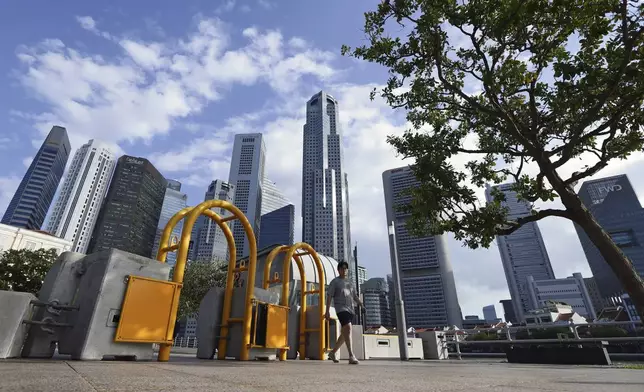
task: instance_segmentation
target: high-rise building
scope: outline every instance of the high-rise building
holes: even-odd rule
[[[404,191],[419,184],[410,167],[403,167],[383,172],[383,177],[387,222],[388,226],[392,220],[395,224],[396,243],[399,266],[399,273],[403,296],[407,327],[428,328],[461,325],[462,321],[452,266],[448,256],[445,236],[416,237],[407,231],[406,222],[411,216],[399,209],[410,202],[410,197]]]
[[[295,216],[295,208],[292,203],[262,215],[261,218],[261,225],[258,249],[262,249],[272,245],[292,245],[294,242]]]
[[[484,320],[488,321],[489,322],[497,321],[498,319],[497,317],[495,305],[491,304],[483,307],[483,314]]]
[[[260,228],[262,205],[262,191],[264,178],[265,158],[266,150],[262,135],[258,132],[248,134],[239,134],[235,136],[230,172],[228,181],[235,186],[234,204],[245,214],[251,225],[255,236],[254,241],[260,238]],[[250,250],[243,226],[236,221],[233,225],[233,233],[236,245],[238,258],[247,256]]]
[[[355,267],[351,260],[351,244],[348,181],[347,175],[344,171],[342,137],[339,116],[338,102],[330,95],[322,91],[316,94],[307,102],[306,109],[307,117],[303,132],[302,215],[303,219],[302,240],[311,245],[318,251],[339,261],[346,261],[349,265],[349,276],[355,278]]]
[[[223,232],[216,222],[210,218],[202,215],[198,219],[195,225],[197,228],[195,233],[196,237],[194,256],[195,260],[209,262],[228,260],[228,242]],[[215,180],[210,183],[205,194],[204,201],[213,200],[220,200],[232,203],[235,196],[235,187],[230,183],[219,180]],[[224,219],[232,214],[222,207],[211,209]],[[242,249],[237,248],[237,253]]]
[[[597,315],[599,315],[604,308],[608,306],[606,299],[602,295],[600,291],[596,281],[594,277],[584,278],[584,282],[594,308]]]
[[[502,304],[504,312],[504,318],[506,322],[513,324],[517,324],[520,322],[519,321],[515,313],[515,308],[511,299],[507,299],[505,300],[501,300],[500,303]]]
[[[157,233],[155,239],[153,250],[151,256],[156,257],[160,244],[161,237],[167,224],[175,214],[187,206],[187,195],[181,191],[181,184],[179,181],[168,179],[160,215],[157,227]],[[177,244],[181,237],[182,232],[183,220],[173,228],[169,244],[173,243],[173,238],[176,238]],[[177,251],[172,252],[167,252],[166,261],[169,265],[174,265],[176,261]]]
[[[274,182],[266,178],[265,177],[263,181],[262,194],[261,215],[263,216],[271,212],[275,211],[279,209],[293,204],[280,190]]]
[[[580,188],[578,195],[597,221],[630,260],[634,268],[640,276],[644,278],[644,211],[634,190],[626,174],[584,182]],[[597,285],[604,298],[617,297],[624,293],[623,287],[610,267],[583,229],[575,225],[576,230]]]
[[[384,278],[372,278],[362,283],[362,293],[364,301],[365,313],[365,319],[362,325],[366,328],[385,326],[386,327],[392,327],[391,316],[391,309],[389,301],[389,289],[387,282]]]
[[[360,265],[359,264],[357,268],[358,272],[358,286],[362,287],[362,284],[366,282],[368,280],[367,277],[367,271],[365,267]]]
[[[72,251],[86,254],[103,200],[107,192],[116,164],[116,157],[108,146],[96,140],[91,140],[76,151],[51,212],[47,225],[47,231],[59,237],[64,238],[72,242]]]
[[[517,319],[523,321],[524,315],[532,308],[527,282],[527,277],[532,275],[535,280],[543,280],[554,279],[555,277],[537,222],[531,222],[524,225],[513,233],[506,236],[497,236],[496,240],[500,253],[509,290]],[[508,219],[515,219],[531,214],[531,206],[525,201],[518,199],[516,192],[512,190],[513,184],[509,183],[496,186],[505,196],[505,200],[501,204],[508,209]],[[494,200],[493,189],[489,184],[486,188],[486,197],[488,204]]]
[[[596,319],[596,313],[589,294],[587,290],[581,273],[573,273],[573,276],[566,278],[543,280],[536,280],[530,276],[527,279],[529,292],[531,303],[531,310],[540,309],[546,306],[546,301],[553,301],[562,302],[571,306],[575,312],[584,317],[591,319]]]
[[[21,228],[36,230],[41,228],[51,204],[64,171],[71,149],[66,129],[55,125],[51,130],[35,156],[9,204],[3,217],[1,223]]]
[[[113,248],[146,257],[151,257],[163,202],[167,185],[167,181],[147,159],[124,155],[118,159],[114,175],[99,215],[98,221],[95,227],[89,249],[91,253],[106,249]]]

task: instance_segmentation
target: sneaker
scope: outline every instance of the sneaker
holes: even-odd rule
[[[333,361],[334,363],[338,363],[340,361],[336,358],[336,354],[332,351],[330,352],[329,353],[329,359]]]
[[[356,365],[360,363],[355,357],[351,357],[349,360],[349,364],[353,364]]]

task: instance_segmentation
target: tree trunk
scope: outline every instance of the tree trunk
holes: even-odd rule
[[[583,204],[579,197],[569,188],[564,192],[559,192],[561,198],[564,205],[570,213],[573,221],[581,227],[595,246],[616,275],[625,290],[629,295],[634,304],[640,318],[644,323],[644,282],[640,277],[630,261],[622,251],[614,242],[607,232],[601,227],[592,214]]]

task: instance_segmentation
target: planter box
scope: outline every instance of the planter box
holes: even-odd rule
[[[508,346],[505,351],[509,363],[557,364],[580,365],[610,365],[611,361],[606,349],[603,345],[589,346],[580,348],[575,346],[574,347],[557,345],[547,346]]]

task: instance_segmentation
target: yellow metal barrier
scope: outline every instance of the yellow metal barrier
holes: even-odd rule
[[[305,337],[307,332],[317,332],[320,334],[318,352],[319,358],[323,360],[326,353],[325,331],[326,327],[325,313],[325,288],[326,284],[323,266],[316,251],[309,244],[300,242],[291,246],[284,245],[274,248],[269,254],[265,262],[263,278],[263,288],[267,290],[271,283],[278,283],[278,278],[270,280],[270,272],[273,261],[280,253],[286,253],[283,264],[283,271],[281,281],[282,285],[281,302],[281,306],[288,306],[288,296],[290,287],[290,260],[294,259],[298,267],[300,274],[301,287],[300,300],[301,305],[300,314],[299,345],[300,359],[306,359],[306,341]],[[319,294],[319,328],[314,330],[306,328],[306,312],[307,306],[306,297],[311,294]],[[304,255],[311,255],[315,263],[319,278],[319,290],[307,290],[307,283],[304,266],[300,257]],[[281,349],[279,356],[280,361],[286,360],[287,353],[287,349]],[[302,249],[305,252],[297,252]]]
[[[231,203],[220,200],[208,200],[195,207],[186,207],[173,216],[165,227],[161,237],[157,260],[165,263],[168,251],[178,251],[172,281],[182,284],[188,255],[190,238],[193,227],[200,215],[206,215],[216,222],[221,229],[227,239],[229,252],[229,259],[220,337],[219,350],[219,359],[224,359],[226,355],[228,330],[231,322],[242,322],[242,335],[243,335],[240,360],[249,360],[251,322],[252,314],[252,301],[255,277],[257,252],[255,239],[252,227],[243,213]],[[235,273],[248,270],[248,278],[246,290],[244,317],[239,320],[230,318]],[[236,267],[236,249],[232,231],[226,223],[237,218],[244,228],[249,245],[249,259],[248,266]],[[177,223],[185,218],[179,243],[170,245],[169,242],[171,234]],[[164,362],[169,360],[171,345],[167,344],[162,344],[159,351],[158,360]],[[173,329],[176,319],[176,308],[171,311],[170,320],[172,327],[167,332],[166,341],[172,341]],[[212,208],[223,208],[232,213],[231,216],[223,218],[210,209]]]

